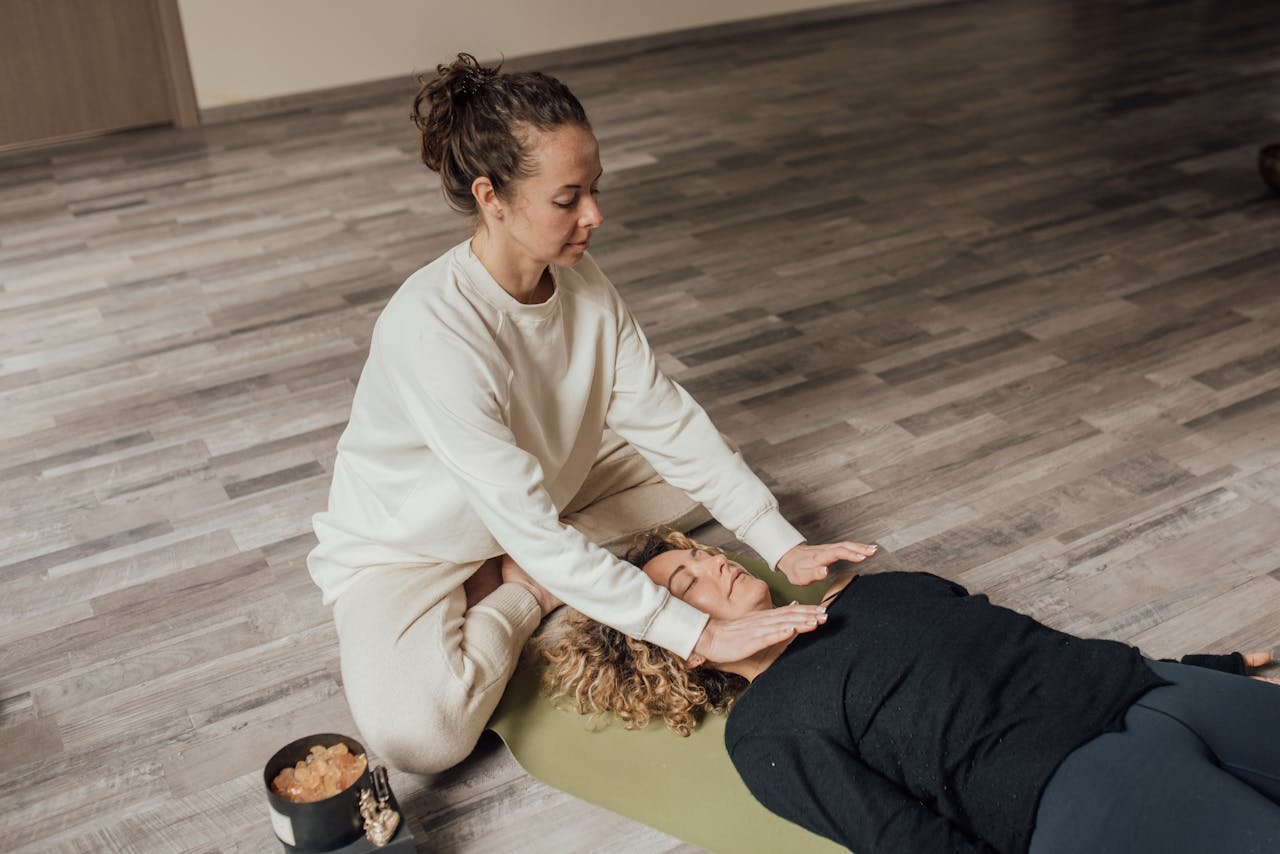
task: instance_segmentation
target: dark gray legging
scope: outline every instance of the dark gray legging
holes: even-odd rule
[[[1280,686],[1225,673],[1173,663],[1149,662],[1153,671],[1173,684],[1151,690],[1126,712],[1124,731],[1102,734],[1070,754],[1050,780],[1042,797],[1028,854],[1274,854],[1280,851]]]

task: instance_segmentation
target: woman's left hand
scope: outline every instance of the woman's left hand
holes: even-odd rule
[[[1266,666],[1272,663],[1273,657],[1270,652],[1250,652],[1246,653],[1242,653],[1246,669],[1250,674],[1250,678],[1275,684],[1280,684],[1280,676],[1273,675],[1269,676],[1253,675],[1252,671]]]
[[[843,542],[831,544],[812,545],[803,543],[794,547],[784,554],[778,563],[778,568],[793,585],[804,586],[826,578],[830,564],[840,560],[846,560],[857,563],[862,561],[876,553],[878,546],[852,542]]]

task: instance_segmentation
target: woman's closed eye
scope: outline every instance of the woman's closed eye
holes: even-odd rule
[[[553,204],[562,209],[571,209],[577,205],[580,197],[576,196],[569,201],[565,202],[555,201],[553,199]],[[590,193],[593,195],[598,196],[600,192],[599,187],[590,189]]]
[[[689,571],[690,581],[681,594],[681,598],[685,598],[688,594],[693,586],[697,583],[697,576],[690,572]],[[690,555],[692,560],[696,561],[702,551],[700,548],[695,547],[690,549]]]

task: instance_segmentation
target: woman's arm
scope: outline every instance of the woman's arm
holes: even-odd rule
[[[618,327],[613,389],[606,417],[607,424],[636,448],[668,482],[684,490],[774,568],[783,572],[792,584],[806,585],[826,577],[829,565],[840,560],[860,562],[873,555],[877,547],[861,543],[845,542],[810,546],[779,512],[775,497],[746,464],[741,455],[731,450],[700,405],[680,386],[663,373],[641,329],[608,280],[594,266],[588,272],[607,290]]]
[[[995,854],[995,848],[975,838],[873,770],[847,748],[820,733],[780,730],[776,733],[755,733],[741,738],[729,748],[732,761],[752,794],[771,811],[860,854],[920,854],[924,852],[947,852],[951,854]]]
[[[635,638],[650,641],[688,659],[697,645],[731,657],[745,657],[796,632],[810,631],[818,625],[818,609],[805,605],[750,615],[731,624],[709,623],[707,615],[677,598],[564,523],[543,484],[543,473],[538,458],[520,448],[502,415],[500,384],[471,357],[464,342],[453,340],[449,332],[436,329],[429,342],[419,338],[414,363],[402,355],[387,366],[399,400],[427,446],[444,465],[475,512],[506,553],[555,598]]]
[[[1273,663],[1272,653],[1263,651],[1245,653],[1235,652],[1227,654],[1191,654],[1182,656],[1176,663],[1216,670],[1233,674],[1247,676],[1262,681],[1280,684],[1280,679],[1274,676],[1257,675],[1253,672]],[[1174,659],[1162,659],[1173,663]]]
[[[785,553],[805,539],[779,512],[776,499],[736,452],[729,447],[700,405],[683,388],[663,374],[643,333],[610,284],[608,288],[618,328],[613,387],[606,414],[606,423],[640,452],[668,482],[689,494],[774,567]]]
[[[707,616],[676,598],[560,520],[558,510],[544,486],[544,474],[537,457],[519,447],[503,416],[504,378],[492,375],[490,368],[448,330],[437,329],[401,331],[414,344],[381,354],[400,405],[427,447],[444,466],[479,518],[504,550],[551,594],[600,622],[687,656],[704,628]]]
[[[1243,654],[1236,652],[1227,654],[1190,654],[1182,656],[1180,660],[1168,659],[1161,659],[1169,662],[1205,668],[1240,675],[1248,675]]]

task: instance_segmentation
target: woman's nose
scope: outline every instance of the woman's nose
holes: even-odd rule
[[[602,223],[604,218],[599,206],[594,197],[589,195],[583,217],[580,221],[580,227],[591,229],[598,228]]]

